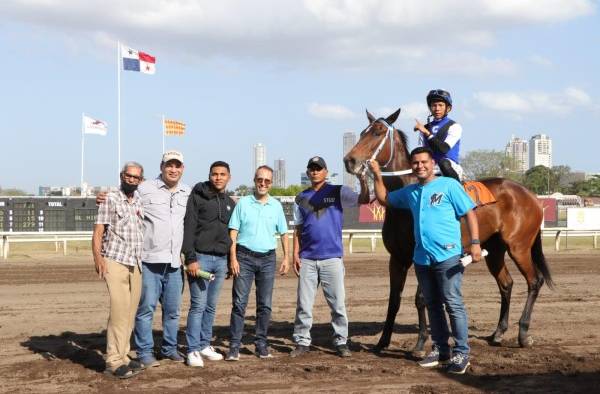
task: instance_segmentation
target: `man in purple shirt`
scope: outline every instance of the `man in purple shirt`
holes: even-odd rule
[[[345,270],[342,259],[343,253],[342,235],[343,209],[367,202],[369,196],[360,196],[348,187],[328,184],[326,180],[328,172],[326,164],[323,158],[317,156],[310,159],[307,165],[307,174],[311,182],[311,187],[300,193],[296,198],[294,206],[295,229],[294,234],[294,269],[299,278],[297,294],[297,306],[293,337],[296,347],[289,355],[296,357],[307,353],[310,349],[311,339],[310,330],[312,326],[312,310],[317,288],[321,284],[327,302],[330,307],[334,332],[333,343],[339,357],[350,357],[351,353],[347,347],[348,323],[345,306],[344,274]]]

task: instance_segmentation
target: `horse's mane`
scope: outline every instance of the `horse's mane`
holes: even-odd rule
[[[400,129],[395,129],[398,133],[400,137],[402,143],[403,153],[406,158],[410,157],[409,156],[409,151],[407,146],[408,140],[408,138],[406,134]]]

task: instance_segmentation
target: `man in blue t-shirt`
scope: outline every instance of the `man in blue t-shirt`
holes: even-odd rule
[[[311,182],[311,187],[300,193],[296,198],[294,206],[295,229],[294,234],[294,270],[299,277],[297,295],[297,306],[293,337],[296,347],[289,355],[296,357],[309,352],[311,341],[310,330],[313,322],[312,311],[317,288],[320,283],[331,312],[334,334],[333,343],[339,357],[348,357],[352,355],[347,346],[348,326],[345,303],[344,275],[342,234],[343,216],[343,209],[355,206],[359,203],[359,195],[348,187],[328,184],[326,180],[328,172],[326,163],[323,158],[316,156],[307,161],[307,175]]]
[[[425,368],[448,364],[446,371],[450,373],[464,374],[469,365],[468,320],[462,296],[461,289],[464,268],[460,261],[462,252],[460,222],[460,218],[465,216],[471,240],[470,252],[475,262],[481,260],[481,252],[477,219],[473,211],[474,205],[460,184],[452,178],[435,176],[434,171],[435,162],[432,151],[426,147],[418,147],[411,152],[411,165],[418,182],[392,192],[388,194],[382,178],[379,164],[373,159],[369,163],[375,178],[374,184],[376,197],[381,204],[400,209],[411,209],[414,225],[415,248],[413,258],[417,279],[423,293],[429,317],[433,351],[418,363]],[[444,306],[448,313],[455,346],[451,350],[448,344],[450,334],[444,310]]]

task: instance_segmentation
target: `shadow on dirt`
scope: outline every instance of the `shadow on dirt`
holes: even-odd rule
[[[106,348],[106,331],[83,334],[67,331],[59,335],[33,336],[20,345],[50,361],[56,359],[70,360],[87,368],[99,372],[104,369],[104,363],[103,354]],[[282,353],[289,353],[294,347],[292,340],[293,328],[293,323],[286,321],[272,321],[269,330],[269,344],[273,350]],[[314,324],[311,331],[313,342],[313,347],[327,353],[335,354],[331,340],[333,331],[329,323]],[[383,322],[354,322],[349,324],[349,331],[352,336],[374,336],[380,333],[383,327]],[[242,342],[243,348],[241,353],[250,354],[254,349],[254,315],[246,318]],[[223,350],[227,349],[229,345],[229,326],[214,326],[213,331],[213,340],[212,345]],[[417,327],[413,325],[395,325],[394,333],[417,333]],[[162,330],[153,330],[155,353],[159,354],[163,334]],[[350,340],[350,348],[354,351],[370,351],[373,346]],[[185,326],[178,331],[178,340],[180,351],[186,353],[186,347]],[[411,358],[408,352],[398,350],[384,353],[382,357]],[[136,349],[132,339],[131,349]]]

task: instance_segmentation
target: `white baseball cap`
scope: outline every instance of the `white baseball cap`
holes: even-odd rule
[[[162,157],[162,163],[165,163],[171,160],[176,160],[183,164],[183,156],[181,152],[173,150],[165,151]]]

